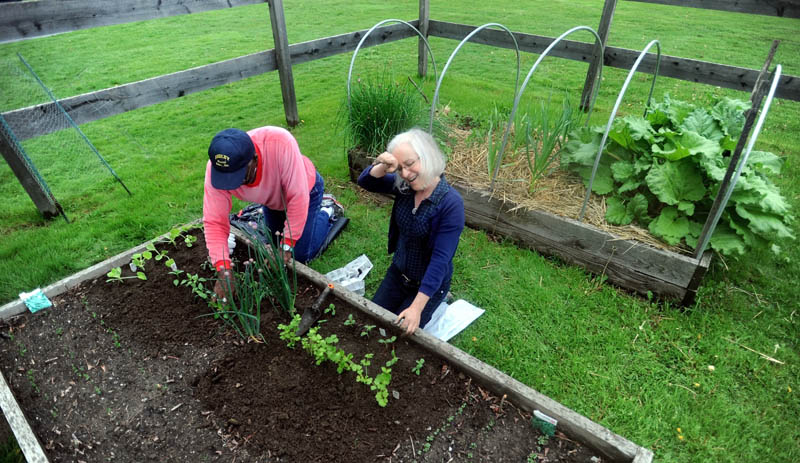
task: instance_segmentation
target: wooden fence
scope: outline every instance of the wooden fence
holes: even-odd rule
[[[287,123],[292,127],[299,122],[291,66],[355,50],[366,29],[289,45],[281,0],[267,0],[273,35],[276,48],[153,78],[62,99],[58,102],[78,125],[272,71],[278,70]],[[50,35],[74,30],[261,3],[266,0],[120,0],[112,2],[101,0],[42,0],[34,2],[0,3],[0,43]],[[667,77],[751,92],[759,74],[759,70],[672,56],[662,56],[659,74]],[[27,169],[14,168],[24,163],[17,150],[10,149],[14,143],[55,131],[66,127],[40,125],[29,121],[40,119],[34,116],[56,110],[54,102],[4,112],[2,116],[17,140],[3,139],[0,148],[22,185],[35,185]],[[629,0],[645,2],[800,18],[800,0]],[[421,30],[423,35],[460,40],[477,27],[430,19],[430,0],[419,0],[419,19],[409,23]],[[551,52],[552,56],[590,63],[595,52],[593,44],[563,39]],[[417,36],[401,23],[376,29],[362,46],[372,46]],[[616,47],[605,47],[603,65],[630,70],[640,51]],[[553,37],[516,32],[515,37],[522,51],[539,54],[554,41]],[[514,48],[510,36],[503,31],[484,29],[473,37],[474,42],[501,48]],[[782,78],[775,97],[800,102],[800,77],[785,74]],[[601,39],[606,42],[618,0],[606,0],[598,28]],[[654,54],[649,54],[638,68],[639,72],[654,73],[656,59]],[[419,44],[418,71],[424,75],[427,70],[426,48]],[[583,95],[589,94],[596,70],[589,67]],[[45,216],[53,215],[55,204],[44,209],[35,202]],[[44,192],[30,197],[46,196]]]

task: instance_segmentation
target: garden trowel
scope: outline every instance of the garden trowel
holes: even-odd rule
[[[313,324],[317,322],[323,313],[321,306],[333,288],[333,284],[328,284],[312,305],[303,312],[300,323],[296,331],[296,336],[302,336],[306,334]]]

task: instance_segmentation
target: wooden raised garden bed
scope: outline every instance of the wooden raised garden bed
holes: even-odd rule
[[[298,345],[291,349],[279,337],[277,325],[288,320],[264,303],[261,328],[265,343],[248,342],[208,314],[211,309],[184,286],[175,285],[167,267],[154,261],[146,266],[147,281],[135,279],[106,283],[106,272],[121,265],[124,277],[132,275],[126,266],[133,254],[144,250],[144,244],[43,289],[56,306],[31,315],[19,301],[0,306],[2,374],[0,402],[29,461],[128,462],[267,461],[284,462],[333,461],[552,461],[651,462],[653,454],[446,343],[422,332],[392,341],[392,314],[335,284],[331,301],[335,308],[319,326],[321,335],[337,334],[339,347],[359,359],[374,353],[370,374],[375,375],[395,351],[398,361],[393,365],[387,406],[379,407],[373,391],[327,362],[317,366],[312,356]],[[186,272],[211,278],[202,244],[191,247],[155,241]],[[321,274],[298,264],[298,308],[310,305],[328,282]],[[530,420],[535,409],[559,420],[555,435],[546,440]],[[236,247],[239,260],[247,257],[244,246]]]
[[[517,208],[515,204],[502,201],[492,197],[487,191],[478,191],[451,181],[464,199],[466,225],[512,238],[522,245],[547,255],[557,256],[565,261],[582,267],[595,274],[605,275],[609,282],[644,295],[650,293],[657,297],[677,300],[686,305],[693,303],[700,283],[708,269],[712,255],[709,250],[699,259],[660,249],[635,241],[622,239],[612,234],[585,223],[546,212]],[[352,150],[347,154],[351,179],[355,182],[362,170],[372,162],[360,152]]]

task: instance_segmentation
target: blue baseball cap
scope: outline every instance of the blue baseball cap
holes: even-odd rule
[[[208,153],[211,164],[211,183],[214,188],[224,190],[232,190],[241,186],[245,178],[248,165],[255,155],[255,146],[247,133],[238,129],[230,128],[221,131],[214,136],[209,146]]]

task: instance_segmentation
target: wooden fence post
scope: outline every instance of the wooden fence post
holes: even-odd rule
[[[0,152],[23,187],[43,216],[47,219],[51,218],[63,213],[61,207],[52,195],[40,183],[34,176],[27,166],[28,164],[25,160],[18,144],[12,137],[10,131],[4,119],[0,115]]]
[[[282,0],[269,0],[269,7],[270,17],[275,48],[275,55],[280,81],[283,103],[287,122],[290,127],[296,126],[299,122],[296,98],[294,87],[292,69],[291,57],[289,52],[289,48]]]
[[[595,90],[595,86],[601,83],[595,80],[599,70],[596,64],[597,52],[595,49],[587,74],[580,102],[580,109],[587,112],[591,104],[591,99]],[[617,0],[606,0],[604,6],[599,26],[597,31],[604,49],[607,43],[609,32],[615,9]]]
[[[418,24],[420,32],[427,40],[428,36],[430,9],[430,4],[429,0],[419,0],[419,24]],[[420,38],[418,41],[418,73],[420,77],[425,77],[427,74],[427,64],[428,54],[424,41]]]

